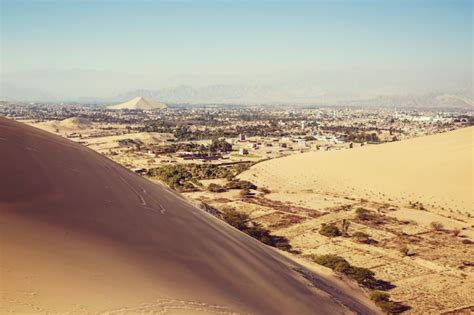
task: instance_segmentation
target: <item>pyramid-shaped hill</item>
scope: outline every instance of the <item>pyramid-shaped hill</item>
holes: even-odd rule
[[[137,97],[133,99],[123,103],[108,106],[109,109],[130,109],[128,110],[137,109],[145,110],[162,109],[167,108],[167,105],[163,103],[156,101],[148,100],[142,97]]]
[[[352,310],[357,313],[372,314],[374,309],[363,298],[336,285],[332,279],[315,274],[303,276],[308,270],[279,253],[193,206],[180,196],[133,173],[94,151],[66,139],[20,123],[0,118],[0,245],[1,251],[0,270],[1,278],[0,313],[72,313],[91,314],[104,313],[137,314],[143,313],[180,314],[338,314]]]

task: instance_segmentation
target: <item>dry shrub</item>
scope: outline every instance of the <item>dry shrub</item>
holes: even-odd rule
[[[329,237],[337,237],[342,235],[342,234],[338,227],[333,224],[323,224],[318,232],[322,235]]]
[[[461,230],[457,228],[456,228],[452,230],[452,232],[454,236],[458,236],[460,234]]]
[[[382,309],[385,313],[390,314],[399,314],[404,312],[409,309],[409,307],[402,304],[401,303],[390,300],[390,295],[387,293],[378,291],[374,291],[370,293],[370,299],[375,302],[376,305]]]
[[[430,228],[431,226],[432,230],[437,231],[442,231],[444,229],[444,225],[440,222],[434,221],[430,223]]]
[[[352,236],[357,242],[365,244],[372,244],[378,242],[370,238],[370,237],[371,236],[363,232],[356,232],[352,234]]]

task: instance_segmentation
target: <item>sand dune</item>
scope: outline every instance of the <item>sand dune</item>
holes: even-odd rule
[[[168,138],[174,137],[171,135],[153,132],[141,132],[139,133],[130,133],[119,135],[108,136],[100,137],[88,138],[87,141],[90,145],[105,146],[117,146],[120,140],[128,140],[128,139],[132,140],[146,144],[158,144],[162,143]]]
[[[126,102],[114,105],[108,106],[109,109],[140,109],[145,110],[158,109],[162,109],[168,107],[164,104],[160,102],[148,100],[142,97],[137,97],[127,102]]]
[[[102,313],[231,314],[334,314],[356,312],[366,314],[374,313],[373,308],[360,296],[349,295],[342,287],[334,286],[329,278],[316,275],[309,281],[297,270],[303,267],[267,247],[192,206],[179,196],[138,176],[91,150],[68,140],[16,122],[0,118],[0,224],[1,228],[0,313],[16,312],[25,313]]]
[[[93,123],[88,119],[79,117],[73,117],[62,120],[58,123],[61,127],[65,128],[78,129],[89,129],[93,127]]]
[[[261,186],[265,186],[278,193],[291,194],[310,191],[328,193],[343,196],[362,197],[371,200],[396,202],[404,204],[411,202],[421,202],[429,208],[433,208],[474,213],[473,194],[473,180],[474,176],[473,159],[473,138],[474,126],[446,133],[375,146],[365,147],[350,150],[321,152],[312,152],[273,160],[258,164],[242,174],[241,178],[250,180]]]
[[[94,123],[89,120],[89,119],[77,117],[72,117],[59,121],[50,121],[44,122],[34,123],[35,127],[45,130],[49,132],[60,134],[64,134],[74,132],[81,132],[91,130],[95,127]]]

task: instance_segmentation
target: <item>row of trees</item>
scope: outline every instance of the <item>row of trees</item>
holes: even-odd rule
[[[239,164],[234,165],[220,166],[212,164],[178,164],[174,165],[166,165],[149,169],[146,176],[155,177],[159,179],[175,190],[194,190],[201,185],[197,180],[210,179],[216,179],[225,178],[231,181],[234,177],[249,166],[245,165]],[[252,184],[245,181],[239,182],[230,181],[226,186],[225,189],[242,189],[250,187],[253,187]]]

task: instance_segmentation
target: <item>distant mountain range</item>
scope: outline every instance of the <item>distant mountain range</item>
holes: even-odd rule
[[[409,107],[432,108],[470,108],[474,106],[473,98],[467,93],[432,93],[421,95],[384,95],[371,98],[361,99],[356,99],[336,100],[323,94],[317,95],[316,91],[312,97],[308,96],[302,96],[301,90],[282,89],[276,92],[272,87],[250,86],[213,85],[198,88],[194,88],[189,86],[179,86],[171,88],[152,90],[147,90],[143,89],[131,91],[118,95],[110,100],[123,101],[139,96],[168,103],[188,103],[192,104],[207,103],[249,104],[302,104],[325,105],[359,106],[380,107]]]
[[[355,106],[386,107],[398,107],[421,108],[472,108],[474,105],[473,99],[463,95],[430,93],[422,96],[399,95],[381,96],[369,99],[346,101],[340,102],[341,105]]]
[[[267,103],[286,103],[290,102],[301,103],[309,103],[313,102],[322,96],[318,93],[312,93],[306,89],[303,91],[297,88],[283,87],[276,88],[271,86],[249,85],[250,86],[238,85],[211,85],[200,87],[194,87],[183,85],[179,86],[153,90],[134,90],[115,96],[116,101],[126,100],[138,96],[142,96],[150,99],[159,100],[168,103],[221,103],[244,104]]]
[[[137,97],[143,97],[151,101],[157,101],[169,104],[279,104],[302,105],[320,105],[324,106],[339,105],[343,106],[398,107],[441,108],[472,108],[474,104],[472,91],[449,93],[431,93],[420,95],[385,95],[364,98],[356,97],[350,93],[342,91],[328,91],[309,85],[302,84],[298,86],[291,85],[285,86],[255,85],[209,85],[199,87],[184,85],[158,89],[135,89],[114,96],[102,98],[92,97],[85,97],[66,99],[55,97],[53,93],[49,93],[38,89],[22,89],[15,86],[10,86],[3,84],[2,100],[11,101],[49,101],[53,102],[66,101],[71,101],[83,103],[92,103],[109,105],[124,102]]]

